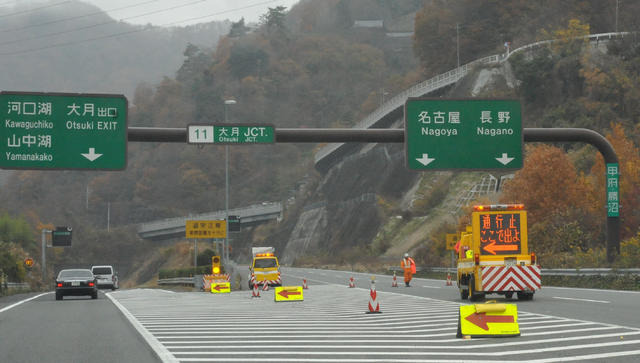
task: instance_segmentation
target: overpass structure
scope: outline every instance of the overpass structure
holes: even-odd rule
[[[158,240],[174,238],[185,237],[185,225],[187,220],[224,220],[226,211],[223,210],[214,212],[160,220],[148,222],[140,225],[138,229],[138,234],[142,239]],[[275,219],[279,220],[282,216],[282,203],[277,202],[271,203],[263,203],[240,208],[229,209],[229,215],[235,216],[239,217],[241,226],[250,226],[266,222]]]
[[[546,40],[529,44],[518,48],[510,52],[489,56],[475,60],[445,73],[435,76],[401,92],[385,102],[373,112],[356,124],[352,129],[388,128],[393,124],[403,120],[404,105],[408,97],[420,97],[454,84],[476,67],[482,65],[500,64],[508,60],[510,56],[516,53],[530,50],[547,45],[557,40]],[[319,150],[315,155],[315,168],[319,171],[325,173],[337,162],[358,148],[356,143],[331,143]],[[628,34],[626,31],[617,33],[603,33],[584,36],[592,43],[596,44],[614,39],[621,38]]]

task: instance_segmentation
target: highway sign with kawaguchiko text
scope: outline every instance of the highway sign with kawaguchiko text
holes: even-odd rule
[[[7,169],[75,169],[120,170],[127,168],[127,99],[121,95],[47,93],[2,92],[0,96],[0,113],[2,117],[0,124],[0,167]]]
[[[405,137],[406,163],[409,168],[415,170],[490,170],[495,169],[506,170],[523,168],[523,140],[521,110],[521,103],[516,100],[487,100],[475,99],[457,100],[410,98],[405,102]]]

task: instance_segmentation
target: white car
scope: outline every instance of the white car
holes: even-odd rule
[[[91,270],[93,274],[96,278],[98,288],[109,288],[112,290],[118,289],[118,279],[112,266],[108,265],[102,265],[100,266],[92,266]]]

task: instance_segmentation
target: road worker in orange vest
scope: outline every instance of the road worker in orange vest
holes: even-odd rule
[[[415,261],[410,257],[408,253],[405,253],[403,258],[401,262],[401,267],[403,268],[404,272],[404,281],[407,288],[408,286],[409,288],[412,277],[416,272],[416,268]]]

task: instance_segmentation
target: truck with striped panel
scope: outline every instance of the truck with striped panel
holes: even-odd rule
[[[250,272],[248,280],[249,289],[253,289],[254,284],[263,286],[266,284],[270,286],[282,286],[280,268],[280,266],[273,247],[253,247],[252,250],[253,259],[251,264],[249,267]]]
[[[516,293],[519,300],[532,300],[535,292],[541,288],[540,268],[537,264],[535,253],[529,253],[527,234],[527,217],[523,204],[501,204],[497,205],[483,205],[475,206],[471,215],[471,225],[466,227],[466,231],[461,233],[459,242],[456,246],[457,258],[457,282],[462,300],[469,299],[473,301],[483,299],[486,294],[500,294],[510,299]]]

